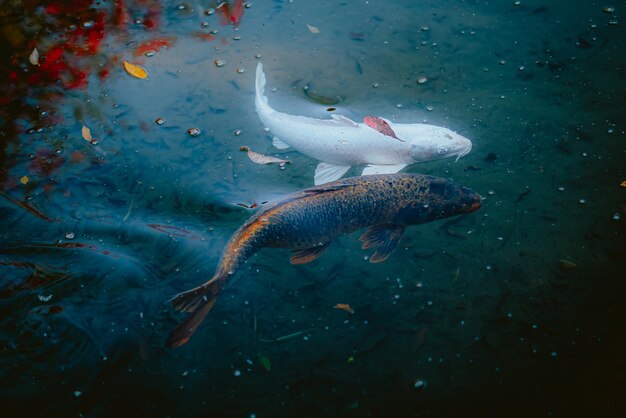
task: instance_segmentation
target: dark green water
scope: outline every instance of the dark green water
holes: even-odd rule
[[[196,417],[262,417],[624,416],[624,326],[626,182],[626,2],[542,1],[355,1],[333,2],[279,1],[231,2],[206,15],[218,2],[93,1],[73,2],[4,1],[0,9],[2,96],[0,100],[0,414],[9,417]],[[250,259],[230,282],[200,329],[187,345],[176,349],[163,348],[168,333],[182,317],[165,305],[170,296],[208,280],[230,234],[254,211],[244,208],[311,185],[317,161],[293,151],[277,154],[254,111],[254,68],[260,59],[266,68],[270,104],[279,110],[327,118],[323,98],[341,98],[337,112],[358,119],[371,114],[406,123],[426,122],[451,128],[474,141],[473,152],[456,162],[445,160],[408,167],[405,171],[450,177],[487,197],[481,210],[451,222],[442,221],[408,229],[395,253],[384,264],[370,265],[355,234],[340,238],[322,258],[308,265],[290,266],[288,250],[264,250]],[[255,165],[239,149],[243,144],[258,152],[290,158],[291,166]],[[124,60],[140,65],[148,71],[147,79],[132,78],[121,66]],[[339,303],[349,303],[355,314],[332,308]],[[93,144],[81,136],[82,125],[90,128]],[[186,132],[194,127],[202,132],[194,138]]]

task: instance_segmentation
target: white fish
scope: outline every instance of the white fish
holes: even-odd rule
[[[266,79],[261,62],[257,64],[256,75],[256,111],[261,121],[274,134],[273,145],[279,149],[285,149],[291,146],[302,153],[321,161],[315,171],[314,183],[316,185],[340,179],[352,166],[365,166],[362,175],[396,173],[410,164],[455,156],[459,158],[470,152],[472,145],[470,140],[446,128],[425,124],[409,124],[395,123],[375,117],[365,117],[366,123],[357,123],[344,116],[333,114],[331,119],[320,119],[281,113],[271,108],[264,93]]]

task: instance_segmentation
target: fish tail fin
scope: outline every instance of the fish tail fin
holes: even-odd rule
[[[174,296],[169,302],[175,310],[189,313],[190,315],[174,329],[170,333],[165,346],[172,347],[177,347],[186,343],[195,332],[208,313],[214,305],[224,285],[226,277],[225,275],[216,275],[211,280],[200,286]]]
[[[256,76],[255,85],[257,106],[263,104],[268,105],[268,100],[265,94],[266,77],[263,70],[263,66],[261,62],[258,62],[256,70]]]

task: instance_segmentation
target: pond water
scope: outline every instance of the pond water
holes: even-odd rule
[[[619,416],[624,413],[624,284],[626,216],[626,29],[626,2],[496,1],[271,1],[241,2],[130,0],[80,2],[4,2],[0,16],[2,59],[0,210],[0,402],[6,416],[160,416],[164,417],[389,416]],[[227,239],[255,211],[250,207],[312,185],[317,161],[294,150],[277,151],[254,110],[254,73],[258,61],[265,66],[269,104],[284,112],[326,118],[333,112],[359,120],[370,114],[405,123],[425,122],[447,127],[472,140],[474,149],[465,157],[412,165],[403,171],[449,177],[485,196],[483,207],[473,214],[408,229],[395,253],[384,263],[370,264],[356,234],[340,237],[323,257],[305,266],[290,265],[288,250],[266,249],[253,256],[229,282],[206,320],[188,344],[174,349],[163,346],[169,332],[183,318],[166,304],[173,295],[210,279]],[[287,166],[254,164],[241,148],[292,160]],[[148,77],[135,77],[123,68],[124,61],[144,68]],[[354,314],[333,307],[349,303]]]

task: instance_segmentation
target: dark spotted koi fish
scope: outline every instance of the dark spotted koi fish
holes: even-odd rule
[[[291,264],[305,264],[317,259],[325,252],[333,239],[365,227],[370,227],[360,238],[364,249],[376,249],[369,262],[376,263],[386,260],[395,249],[406,227],[475,211],[481,206],[481,198],[479,194],[448,179],[416,174],[379,174],[343,179],[297,192],[264,207],[235,232],[226,245],[214,275],[210,280],[200,286],[180,294],[171,299],[172,306],[176,309],[190,314],[170,335],[166,344],[170,346],[180,346],[188,341],[215,303],[229,276],[233,275],[242,262],[264,247],[288,248],[293,250]]]

